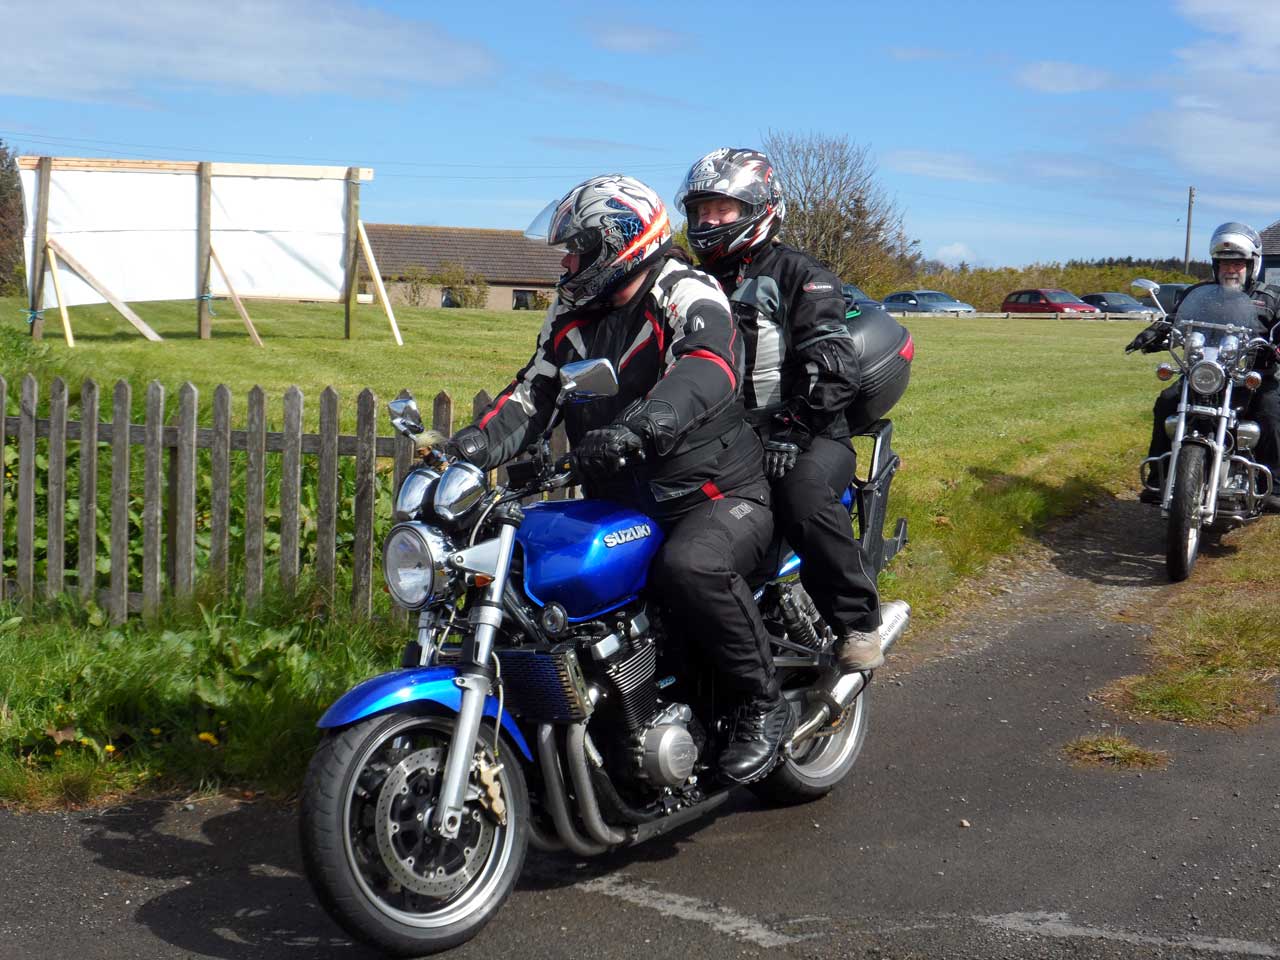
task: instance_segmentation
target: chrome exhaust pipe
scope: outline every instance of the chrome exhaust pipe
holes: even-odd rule
[[[626,833],[608,826],[601,815],[595,787],[591,782],[586,755],[586,720],[568,726],[566,737],[567,756],[570,775],[574,785],[578,803],[578,812],[588,832],[595,841],[608,846],[618,846],[627,840]]]
[[[545,800],[560,839],[569,850],[581,856],[596,856],[607,851],[606,845],[593,843],[580,835],[573,824],[569,809],[554,728],[551,724],[541,724],[538,729],[537,738],[540,763],[547,794]]]
[[[863,671],[843,672],[837,666],[826,669],[815,684],[805,694],[807,703],[796,729],[787,746],[791,748],[814,736],[842,712],[858,695],[866,685],[869,674]],[[910,619],[910,605],[904,601],[891,601],[881,606],[881,625],[878,631],[881,651],[887,653],[905,631]]]

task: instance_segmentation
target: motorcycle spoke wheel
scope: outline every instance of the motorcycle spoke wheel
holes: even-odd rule
[[[1206,449],[1198,444],[1187,444],[1180,449],[1178,454],[1168,520],[1166,557],[1168,574],[1171,581],[1180,582],[1189,576],[1197,559],[1201,539],[1202,509],[1207,453]]]

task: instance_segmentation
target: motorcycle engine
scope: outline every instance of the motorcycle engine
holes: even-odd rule
[[[692,774],[700,750],[690,725],[696,725],[692,710],[686,704],[672,703],[662,707],[647,727],[637,733],[634,742],[634,755],[639,774],[644,779],[656,785],[674,787],[685,783]]]

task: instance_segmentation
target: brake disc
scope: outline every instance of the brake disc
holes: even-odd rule
[[[472,807],[464,817],[457,839],[441,838],[430,831],[429,824],[443,769],[444,748],[436,747],[419,750],[401,759],[391,770],[381,788],[376,808],[374,830],[382,862],[396,883],[415,894],[437,898],[448,897],[463,889],[475,876],[487,857],[495,839],[495,829],[476,807]]]

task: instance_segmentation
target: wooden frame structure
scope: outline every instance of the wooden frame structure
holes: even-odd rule
[[[344,274],[341,300],[344,304],[344,337],[350,340],[352,307],[355,302],[359,253],[363,250],[396,344],[404,344],[358,213],[360,182],[373,180],[372,168],[209,162],[24,156],[17,158],[19,170],[35,170],[37,179],[32,268],[29,283],[29,306],[32,338],[44,338],[44,283],[46,273],[50,273],[68,347],[75,347],[74,337],[62,294],[58,270],[60,262],[79,276],[148,339],[158,341],[162,338],[75,258],[48,236],[49,190],[52,173],[59,170],[188,173],[198,177],[197,222],[196,320],[199,339],[210,339],[212,330],[211,289],[212,270],[216,267],[253,344],[264,345],[211,242],[212,177],[234,177],[344,180],[346,194],[344,216]]]

